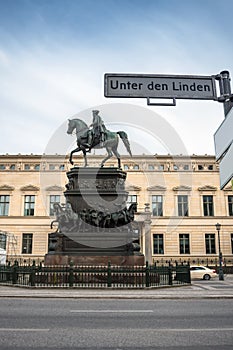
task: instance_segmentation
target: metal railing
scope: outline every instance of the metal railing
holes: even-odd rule
[[[157,264],[158,265],[168,263],[174,264],[176,263],[183,264],[181,263],[185,264],[189,263],[191,265],[202,265],[206,266],[217,267],[219,263],[219,258],[217,255],[215,258],[211,257],[213,258],[204,257],[206,258],[201,257],[197,258],[199,257],[194,258],[190,257],[185,259],[180,257],[176,259],[175,258],[171,259],[159,258],[161,259],[153,258],[153,262]],[[232,258],[223,256],[223,266],[227,266],[228,267],[233,266],[233,256]]]
[[[72,262],[67,266],[47,266],[37,265],[34,263],[30,266],[19,266],[16,261],[14,265],[0,266],[0,284],[17,285],[31,287],[56,287],[67,288],[71,287],[86,288],[146,288],[164,286],[169,286],[183,284],[190,284],[190,272],[189,265],[181,264],[177,264],[173,265],[169,264],[157,266],[153,265],[149,266],[147,262],[145,266],[117,266],[113,265],[109,262],[107,266],[74,266]]]
[[[182,264],[197,265],[201,265],[214,269],[219,273],[219,258],[217,257],[215,258],[197,258],[193,259],[193,258],[186,259],[182,259],[180,258],[176,260],[171,259],[167,260],[163,259],[154,259],[154,263],[158,266],[166,264]],[[223,257],[223,273],[226,274],[233,274],[233,258],[227,258]]]

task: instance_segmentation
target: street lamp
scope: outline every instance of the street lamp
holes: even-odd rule
[[[224,277],[222,263],[222,255],[220,243],[220,234],[221,224],[218,223],[214,226],[216,226],[216,229],[218,233],[218,240],[219,256],[219,280],[224,280]]]

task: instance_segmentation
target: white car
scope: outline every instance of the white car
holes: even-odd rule
[[[193,265],[189,267],[191,268],[190,269],[191,279],[199,279],[210,280],[210,278],[212,278],[217,277],[217,273],[215,269],[211,269],[207,267],[199,265]]]

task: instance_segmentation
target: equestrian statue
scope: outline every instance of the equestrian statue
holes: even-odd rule
[[[72,157],[74,153],[82,151],[85,163],[84,166],[87,167],[87,160],[86,153],[91,151],[93,149],[100,149],[105,148],[108,154],[101,163],[101,167],[103,167],[105,162],[109,159],[114,155],[115,155],[118,161],[118,167],[121,168],[121,162],[120,155],[117,149],[119,142],[119,137],[121,138],[130,156],[132,156],[130,145],[127,134],[123,131],[113,132],[107,129],[106,128],[102,119],[99,114],[99,110],[92,110],[93,117],[93,121],[90,127],[82,120],[76,118],[68,121],[68,127],[67,134],[72,134],[74,130],[76,134],[78,147],[71,151],[69,161],[73,165]]]

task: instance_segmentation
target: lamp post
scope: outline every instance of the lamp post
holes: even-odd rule
[[[222,255],[220,241],[220,234],[221,224],[218,223],[214,226],[216,226],[216,229],[218,233],[218,241],[219,257],[219,280],[224,280],[224,277],[222,263]]]

